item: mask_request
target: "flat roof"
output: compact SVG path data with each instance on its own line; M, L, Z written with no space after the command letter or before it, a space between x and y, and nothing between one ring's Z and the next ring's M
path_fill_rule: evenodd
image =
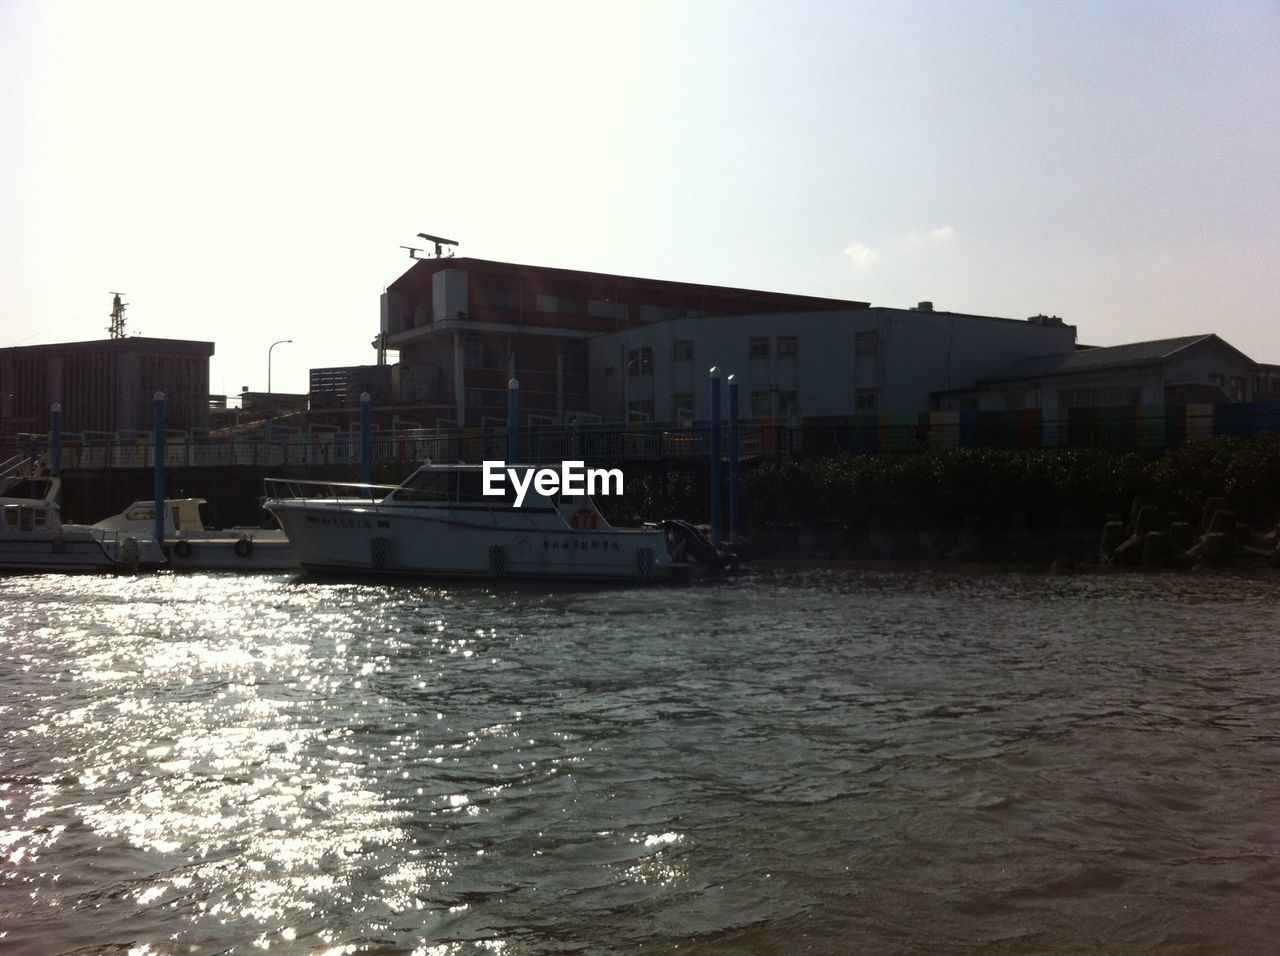
M215 346L213 342L134 336L116 339L112 338L78 342L56 343L0 348L0 355L17 356L30 356L64 354L113 352L117 353L138 352L176 352L210 356L214 354Z

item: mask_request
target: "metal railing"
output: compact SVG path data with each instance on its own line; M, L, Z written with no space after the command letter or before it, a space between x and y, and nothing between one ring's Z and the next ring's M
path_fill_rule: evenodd
M1161 406L878 415L807 421L801 426L746 421L740 425L740 455L744 458L778 458L812 454L914 451L935 448L1106 448L1122 451L1159 452L1196 437L1223 435L1243 437L1280 432L1280 402L1249 405ZM519 428L519 459L527 463L582 460L588 463L698 462L709 456L710 426L705 421L688 424L547 424ZM281 433L271 430L247 435L168 434L163 458L167 467L230 467L281 468L360 464L360 433L352 430ZM372 433L373 462L475 462L506 459L509 438L505 427L382 430ZM60 460L64 471L151 467L156 463L154 441L143 435L115 438L63 435ZM0 458L18 459L49 450L49 435L22 435L0 440ZM722 447L727 452L728 427L722 424Z

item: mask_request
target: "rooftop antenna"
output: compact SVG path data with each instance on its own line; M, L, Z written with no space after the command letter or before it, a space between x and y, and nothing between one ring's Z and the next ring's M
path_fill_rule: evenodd
M423 250L418 247L411 247L402 245L400 248L408 250L410 258L415 260L421 258L414 254Z
M441 258L443 254L443 246L458 246L457 241L429 235L424 233L419 233L418 237L426 240L434 244L436 258ZM449 257L454 256L452 249L449 253Z
M125 338L125 310L128 303L123 303L121 297L123 293L113 293L113 307L110 315L111 323L108 329L110 338L115 339Z

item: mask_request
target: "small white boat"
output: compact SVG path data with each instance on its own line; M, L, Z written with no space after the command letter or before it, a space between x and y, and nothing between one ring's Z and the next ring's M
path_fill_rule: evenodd
M164 537L169 567L178 570L234 570L255 571L300 570L284 531L255 528L210 529L204 526L201 509L207 500L198 498L179 498L165 500ZM155 533L155 504L153 500L134 502L118 514L95 523L94 528L117 533Z
M129 530L111 531L90 526L62 524L58 502L61 479L44 474L33 462L10 461L0 473L0 571L50 571L69 572L115 570L132 570L163 565L166 557L151 534Z
M627 529L610 526L589 496L544 495L530 487L519 508L512 497L483 496L481 465L425 465L396 487L267 479L266 509L276 517L292 544L301 567L309 573L529 578L648 582L666 579L687 566L671 558L665 530L655 525Z

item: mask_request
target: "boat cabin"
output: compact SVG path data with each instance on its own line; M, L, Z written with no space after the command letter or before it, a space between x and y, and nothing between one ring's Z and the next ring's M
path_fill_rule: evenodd
M11 476L0 489L0 519L5 529L23 532L58 530L61 526L56 499L59 480L47 476L27 477Z
M420 468L383 499L384 504L408 503L444 506L469 510L516 510L517 493L510 479L499 484L501 495L485 495L483 486L484 474L480 465L428 465ZM539 470L534 466L512 466L521 473L520 480L529 482L517 511L527 513L558 513L571 527L591 529L610 527L589 495L566 495L557 491L549 495L538 492L527 473Z
M165 531L166 537L205 530L200 507L206 503L205 499L194 498L166 499ZM154 528L155 516L155 501L135 501L121 513L96 523L96 527L108 530L138 530L149 531Z

